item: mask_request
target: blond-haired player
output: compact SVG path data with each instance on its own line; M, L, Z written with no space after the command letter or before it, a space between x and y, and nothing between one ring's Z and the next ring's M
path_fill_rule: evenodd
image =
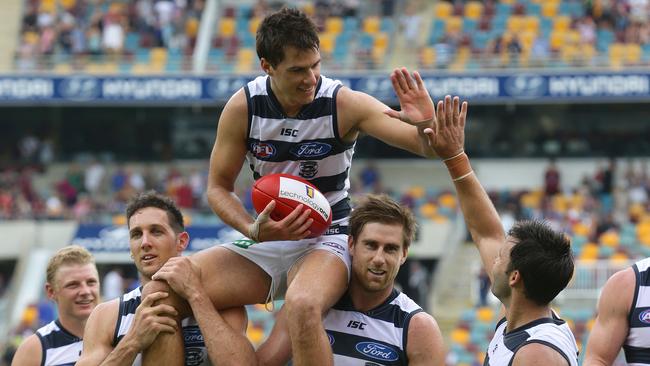
M45 288L48 298L56 303L59 317L41 328L33 335L29 336L18 348L13 360L12 365L26 366L72 365L79 359L83 346L84 327L89 316L99 301L99 282L98 273L93 255L81 246L68 246L61 249L50 259L47 267Z

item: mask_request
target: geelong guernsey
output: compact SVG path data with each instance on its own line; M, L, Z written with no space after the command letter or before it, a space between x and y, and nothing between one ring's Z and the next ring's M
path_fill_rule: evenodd
M200 329L194 318L190 317L182 320L182 329L185 347L185 366L212 366L209 358ZM132 326L135 316L135 312L141 301L141 287L135 289L130 292L123 295L120 299L118 319L113 340L113 346L114 348L126 334ZM138 355L132 366L141 366L141 355Z
M636 263L631 267L635 270L636 283L634 296L628 318L630 327L629 332L623 347L626 359L628 365L633 366L650 365L650 265L650 258L646 258Z
M484 366L507 366L512 365L516 352L524 345L532 343L538 343L546 345L561 354L570 366L577 366L578 349L574 336L569 327L564 320L559 319L554 312L552 318L544 318L538 319L506 333L507 321L505 318L501 319L497 325L495 334L488 347L484 364Z
M407 339L409 324L412 317L423 310L412 300L395 289L384 303L374 309L367 312L359 312L354 309L351 300L347 294L333 307L329 311L325 317L324 324L334 355L334 364L338 366L367 365L375 366L382 365L408 365L406 351Z
M332 207L333 221L348 216L350 209L347 192L350 186L349 173L355 144L343 142L338 132L336 101L337 92L343 86L340 82L321 76L316 87L315 98L310 104L305 105L295 117L287 117L272 90L269 76L259 76L244 87L248 105L247 160L256 180L262 176L275 173L284 173L302 177L316 186L327 198Z
M63 328L58 319L40 328L36 332L42 346L42 355L41 366L70 366L75 364L80 357L81 352L83 348L83 343L82 339L73 335Z

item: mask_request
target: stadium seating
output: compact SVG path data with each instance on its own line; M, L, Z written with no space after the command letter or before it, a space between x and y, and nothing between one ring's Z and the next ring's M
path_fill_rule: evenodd
M431 14L429 25L422 22L421 34L425 35L424 45L403 55L419 60L419 68L446 68L519 67L536 66L555 67L610 66L614 68L647 65L650 60L650 45L646 39L632 36L625 29L635 26L627 13L616 13L613 25L601 16L606 9L591 9L589 4L573 0L558 1L506 0L490 3L475 0L466 2L435 1L422 10ZM47 27L25 22L19 34L19 48L16 53L16 68L21 70L46 69L64 73L81 69L95 73L128 72L187 72L200 27L202 8L174 7L172 20L166 25L151 25L150 16L137 6L125 6L121 0L107 0L97 7L87 0L26 0L25 17L53 14L55 21L72 16L72 32L59 32L51 42L46 39ZM298 1L306 12L322 20L322 53L333 61L330 66L334 69L353 69L361 64L374 69L390 69L392 43L400 33L400 12L391 17L381 17L370 11L367 17L363 11L352 17L335 14L321 14L322 9ZM240 57L240 49L254 50L255 32L263 14L246 2L241 4L233 3L221 11L208 54L208 71L252 72L256 69L248 64L250 51L244 51ZM94 10L106 12L107 16L100 19L101 24L117 19L120 48L111 51L103 43L104 31L99 33L99 39L91 35L99 21L93 17ZM139 55L152 48L165 48L176 56L143 63L138 60ZM521 49L513 55L500 39L511 40L516 33ZM537 47L544 45L550 52L542 59L536 54L531 64L531 50L537 41ZM435 57L434 45L446 42L452 55ZM585 31L583 36L581 20L588 16L596 20ZM151 9L151 16L166 17L164 7ZM74 56L78 60L74 67L68 67L69 59L60 55ZM464 38L470 39L470 52L458 42ZM68 39L83 40L82 44L68 44ZM596 35L592 41L587 34L593 31ZM86 39L76 36L85 33Z

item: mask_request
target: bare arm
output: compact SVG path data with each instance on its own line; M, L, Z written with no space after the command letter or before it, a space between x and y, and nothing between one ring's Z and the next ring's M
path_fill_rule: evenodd
M529 343L520 348L516 353L513 360L513 366L569 366L566 359L557 351L546 345L539 343Z
M627 336L629 327L628 314L632 304L635 282L635 274L633 268L628 268L613 275L606 283L599 298L598 307L598 314L587 344L584 366L611 365L616 358Z
M131 365L139 353L150 345L160 332L168 332L172 333L177 330L175 320L170 317L175 315L176 311L167 305L160 305L152 306L154 302L167 296L166 293L158 292L145 297L136 311L134 322L122 340L113 348L112 342L119 309L119 299L98 305L91 314L86 324L84 335L84 348L81 359L77 362L77 366L94 365L108 366L113 365Z
M472 237L477 246L487 272L492 278L492 268L500 246L504 243L505 235L497 212L484 189L474 173L457 177L453 177L455 186L465 220ZM439 102L437 106L437 131L424 130L430 136L431 144L441 158L448 159L458 156L458 153L463 151L464 145L464 130L467 111L467 102L463 103L462 108L458 97L453 98L446 96L444 102Z
M360 132L364 132L389 144L403 149L424 157L431 157L436 155L429 145L428 140L423 132L425 128L432 128L435 122L434 105L418 73L414 73L415 80L404 67L400 70L395 70L390 76L401 106L401 112L394 111L370 95L345 88L340 89L337 99L337 109L339 116L341 136L347 136L347 140L351 140Z
M406 350L410 365L417 366L426 366L424 365L440 366L444 365L446 355L441 332L435 320L427 313L422 312L413 316L409 324L407 349Z
M154 275L152 279L166 281L177 294L188 301L194 317L198 323L210 358L214 364L225 365L257 365L255 351L245 335L247 324L246 312L244 307L233 308L218 312L213 305L202 284L200 268L188 257L174 257L169 259L161 269Z
M37 335L33 334L26 339L17 349L11 364L13 366L40 366L42 361L42 346L40 341Z
M220 117L214 146L211 154L207 192L208 201L214 212L227 224L245 235L250 236L250 228L255 220L246 211L241 202L234 192L234 185L243 164L247 150L246 141L247 137L248 115L247 103L244 91L240 89L227 103ZM258 239L267 241L274 240L296 240L305 238L310 234L307 229L312 224L308 220L309 210L304 210L300 205L289 215L281 221L269 220L260 225ZM274 208L267 206L268 213ZM268 205L274 205L273 201Z

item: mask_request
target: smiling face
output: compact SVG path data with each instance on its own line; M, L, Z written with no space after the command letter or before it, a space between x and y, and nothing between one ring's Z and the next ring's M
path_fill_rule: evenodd
M72 318L81 321L85 321L99 301L99 279L97 269L93 263L87 264L71 264L61 265L58 269L51 284L46 282L46 289L48 297L57 303L60 318Z
M298 113L303 106L312 102L315 96L316 87L320 78L320 52L316 49L300 49L287 45L284 49L284 59L274 67L265 59L261 59L261 65L265 72L271 76L271 83L272 89L278 100L281 104L286 114L292 116Z
M400 267L406 259L407 251L403 243L404 238L402 224L385 224L374 222L370 222L364 225L357 238L350 237L350 254L352 258L352 278L351 287L358 287L366 293L388 295L392 290L394 281Z
M176 233L172 228L166 211L155 207L146 207L136 211L129 219L129 233L131 254L139 273L142 275L144 280L150 280L152 275L156 273L166 262L171 257L179 256L186 247L189 239L187 232Z

